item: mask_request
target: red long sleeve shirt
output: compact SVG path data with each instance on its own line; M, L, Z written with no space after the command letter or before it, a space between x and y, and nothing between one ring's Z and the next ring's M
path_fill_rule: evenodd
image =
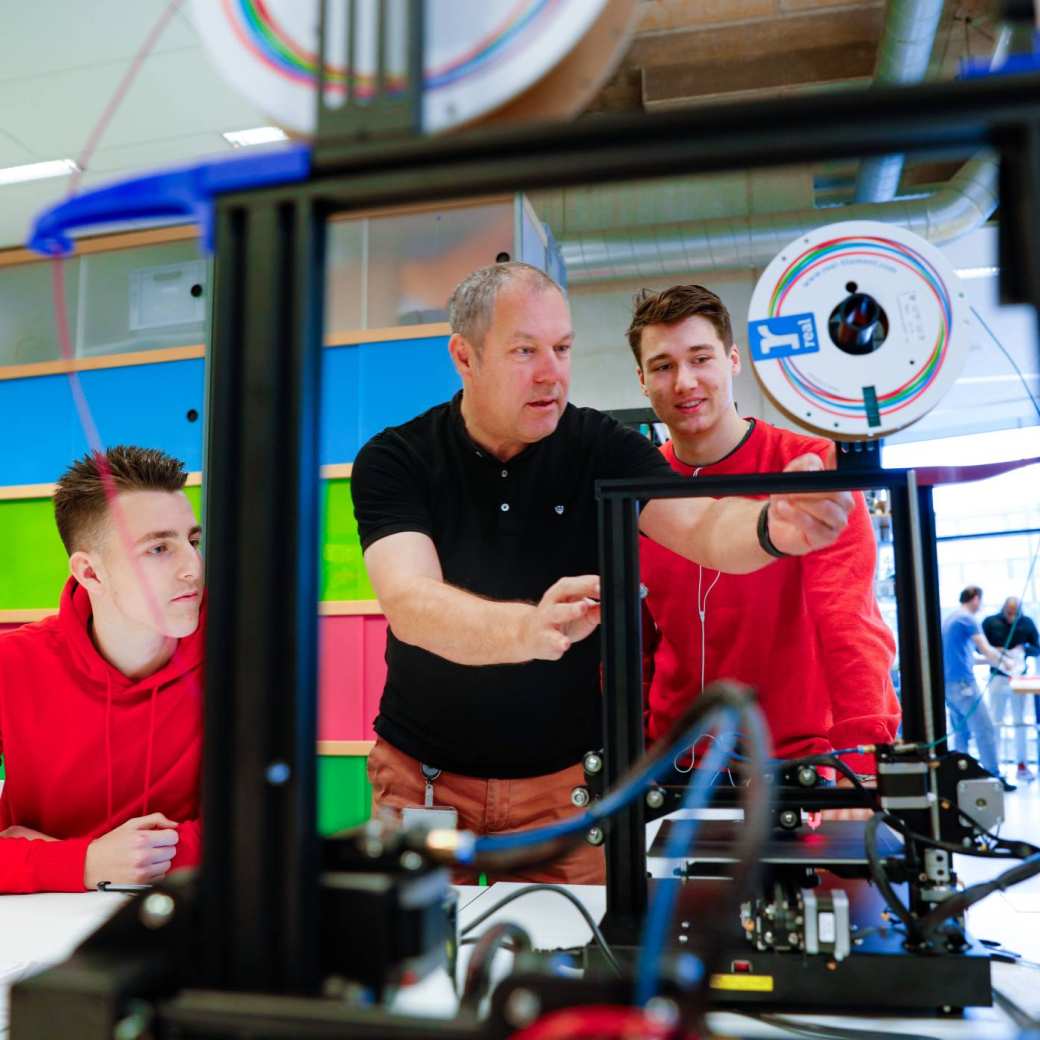
M641 577L648 590L646 603L658 631L648 696L647 739L659 739L706 683L725 678L743 681L758 693L778 757L792 758L860 744L894 739L901 714L890 676L895 650L894 638L880 615L873 590L877 551L863 497L859 494L847 528L832 546L805 556L782 559L748 575L728 575L690 562L646 538L641 538ZM757 420L748 438L722 461L696 469L677 460L671 442L661 450L676 472L689 477L778 472L799 455L812 451L833 467L833 445L826 440L801 436ZM845 761L861 772L873 770L872 757L848 756Z
M179 823L177 852L170 869L196 865L200 858L199 771L202 740L201 673L204 625L179 642L172 659L151 677L131 681L101 657L87 632L92 608L86 591L71 578L63 591L59 615L0 635L0 752L4 757L6 778L0 797L0 832L15 823L59 840L0 838L0 893L83 890L86 849L91 841L132 818L159 811Z

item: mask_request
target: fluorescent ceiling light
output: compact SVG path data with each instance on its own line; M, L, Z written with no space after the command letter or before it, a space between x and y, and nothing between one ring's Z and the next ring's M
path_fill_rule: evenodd
M271 143L287 140L287 135L277 127L269 126L265 126L242 130L226 132L220 135L234 147L239 147Z
M0 185L6 185L34 180L65 176L78 171L79 167L72 159L61 159L28 164L0 168Z
M999 274L1000 268L997 266L980 266L974 267L956 269L955 273L963 279L975 279L992 277Z

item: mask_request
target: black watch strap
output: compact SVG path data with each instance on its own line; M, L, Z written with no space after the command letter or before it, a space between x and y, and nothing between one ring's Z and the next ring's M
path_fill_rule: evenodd
M768 517L769 503L765 502L759 514L757 526L757 535L759 544L764 551L774 558L786 558L789 554L777 548L770 538L768 526Z

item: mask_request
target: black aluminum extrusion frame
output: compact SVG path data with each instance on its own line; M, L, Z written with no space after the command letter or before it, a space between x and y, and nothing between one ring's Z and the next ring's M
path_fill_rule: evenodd
M222 196L218 206L216 278L207 434L208 620L204 772L205 850L200 882L202 905L195 986L213 994L207 1006L216 1026L221 998L241 1002L235 993L318 994L322 983L318 948L315 726L318 538L318 409L323 325L325 232L329 216L409 203L429 203L493 193L788 164L907 151L955 154L991 146L1002 156L1001 278L1005 301L1040 304L1040 252L1036 238L1040 197L1040 75L842 93L511 129L360 146L356 140L318 143L315 173L308 182ZM612 698L634 679L632 648L622 645L621 630L634 631L632 569L621 564L609 579L617 605L604 617ZM621 541L603 546L608 559L635 539L634 504L619 492L603 501ZM609 897L616 927L628 927L640 903L618 890L635 865L614 864ZM619 722L613 769L636 751L635 719L628 714ZM31 1037L31 1014L18 986L12 994L12 1037ZM631 850L641 848L636 808L614 828ZM291 1036L319 1035L300 1006ZM908 732L917 732L914 704L905 696ZM821 475L809 481L815 487L835 487L834 477ZM821 221L841 214L821 210Z
M601 481L597 487L602 613L601 634L603 669L604 736L604 782L609 789L644 751L638 513L642 502L660 498L715 497L793 492L887 489L891 504L903 718L903 740L936 743L946 734L940 623L931 487L919 487L913 470L848 470L834 472L706 477L691 481L682 477ZM606 914L602 926L605 936L614 944L637 944L647 906L646 816L642 800L637 800L613 818L606 837ZM937 818L919 820L919 827L939 839ZM937 796L935 773L928 780Z

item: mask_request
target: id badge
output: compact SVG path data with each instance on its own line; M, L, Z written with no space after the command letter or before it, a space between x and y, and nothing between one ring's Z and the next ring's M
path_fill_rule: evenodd
M401 809L402 822L405 827L418 826L429 830L438 829L458 830L458 811L452 806L406 806Z

